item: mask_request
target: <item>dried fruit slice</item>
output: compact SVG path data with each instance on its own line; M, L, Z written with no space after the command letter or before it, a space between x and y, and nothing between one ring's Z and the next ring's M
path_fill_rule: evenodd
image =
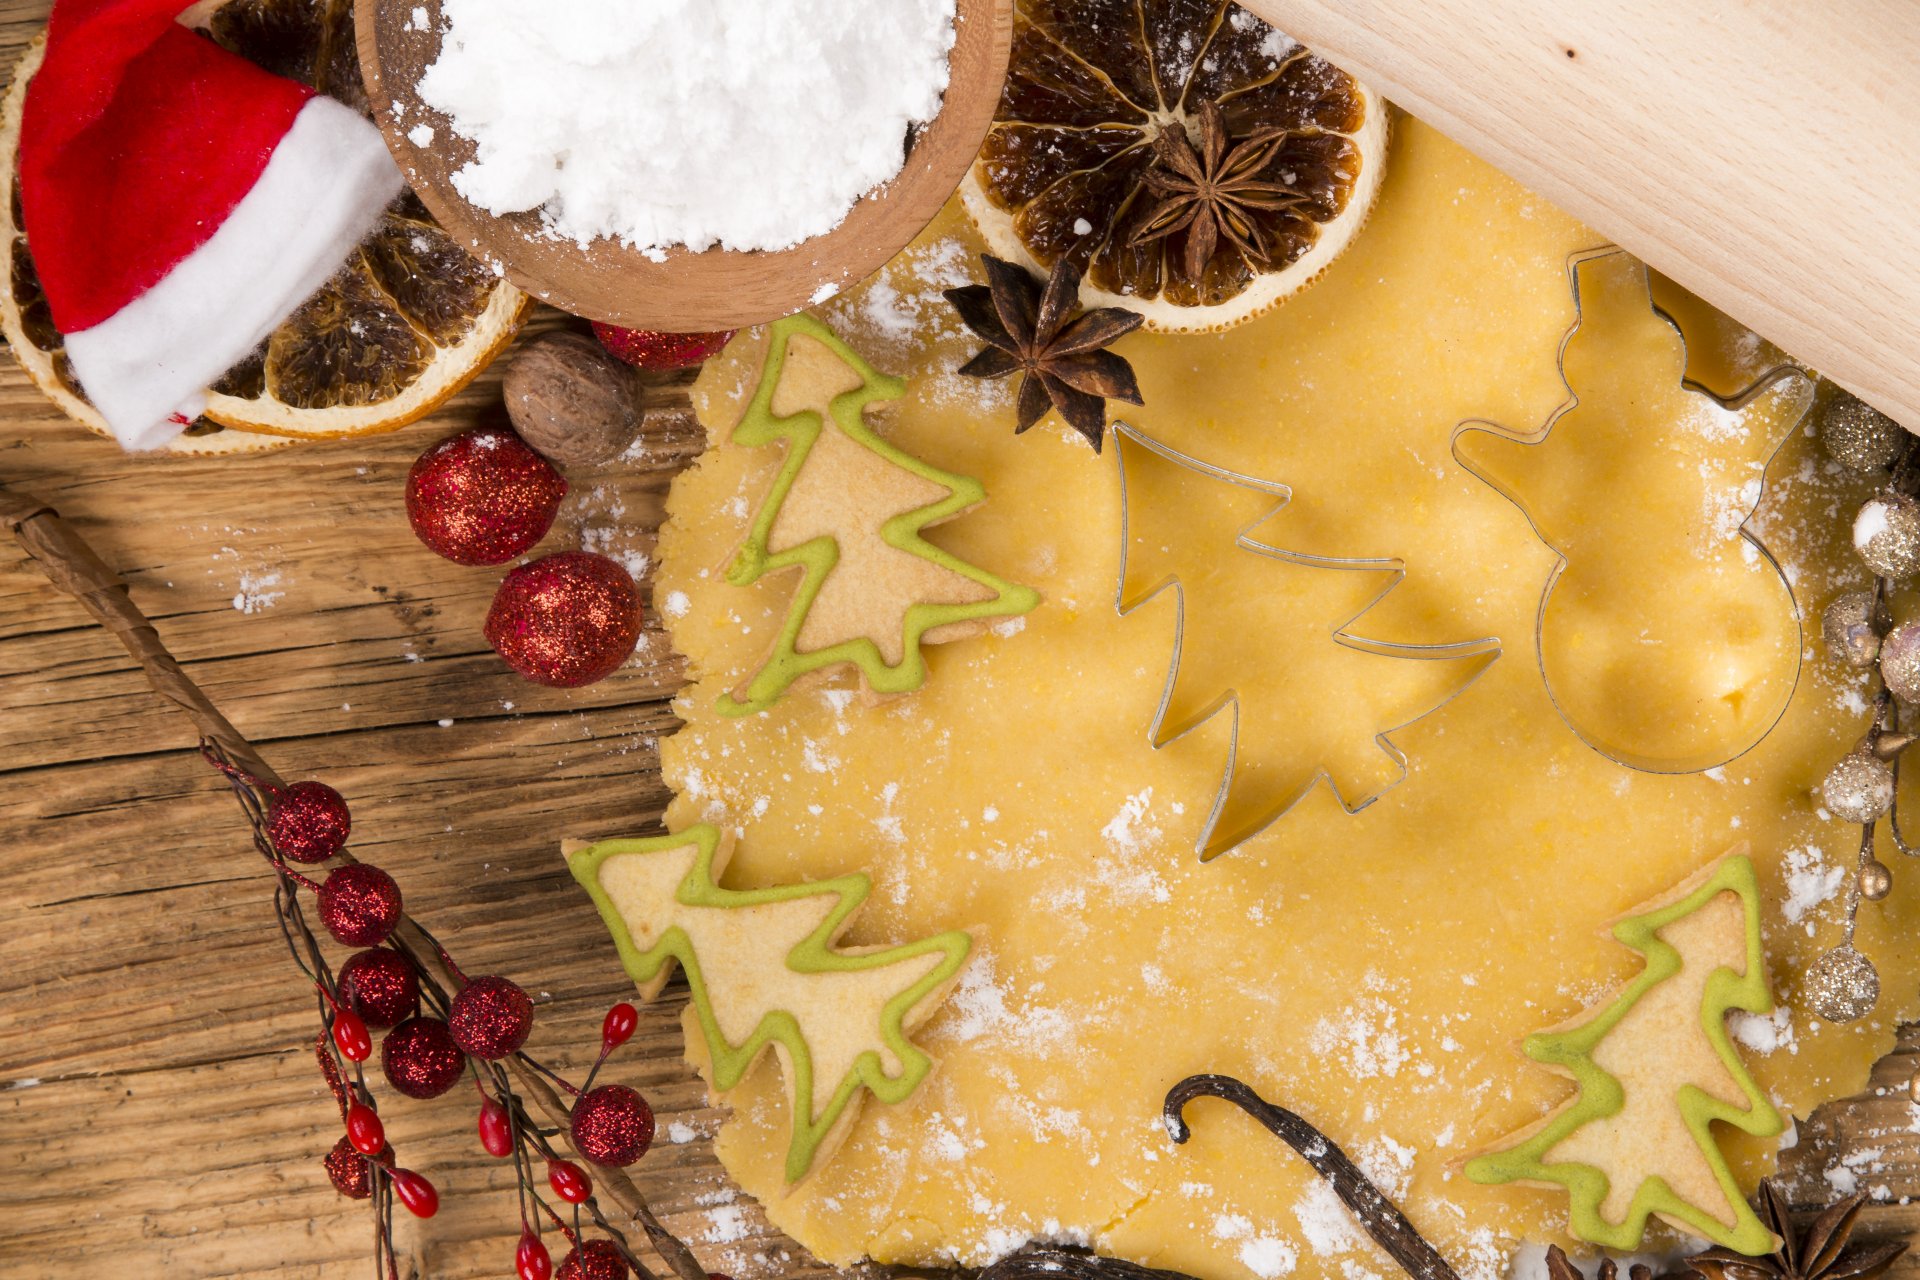
M1011 69L993 127L961 191L966 207L995 253L1043 270L1066 253L1086 257L1081 296L1087 306L1128 306L1162 332L1222 329L1259 313L1313 279L1357 234L1379 189L1387 142L1387 108L1366 87L1228 0L1018 0Z
M210 389L204 415L168 446L175 451L201 453L272 447L293 438L332 438L392 430L422 417L471 379L511 340L529 304L526 296L465 253L410 194L399 199L336 276ZM197 7L187 15L211 38L274 72L304 80L364 113L366 105L353 38L351 0L232 0ZM24 53L0 110L0 240L9 249L9 270L0 281L0 327L30 378L68 415L101 434L110 434L73 376L38 281L19 213L16 160L21 105L44 51L38 40Z

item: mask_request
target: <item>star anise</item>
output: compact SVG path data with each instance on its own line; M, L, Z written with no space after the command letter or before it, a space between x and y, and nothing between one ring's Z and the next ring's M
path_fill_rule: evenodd
M1846 1198L1824 1209L1803 1232L1795 1233L1788 1201L1771 1178L1761 1181L1758 1199L1761 1220L1781 1242L1772 1254L1754 1258L1721 1247L1686 1259L1689 1265L1708 1280L1868 1280L1885 1272L1908 1247L1904 1241L1852 1245L1848 1242L1867 1197L1863 1192Z
M1252 264L1270 266L1270 245L1253 212L1274 212L1307 203L1302 191L1261 177L1290 135L1286 129L1266 128L1237 141L1231 140L1221 107L1209 98L1199 108L1199 145L1197 151L1184 125L1175 122L1161 129L1154 139L1155 161L1141 179L1159 200L1131 237L1133 243L1145 243L1186 231L1183 268L1187 277L1197 282L1224 237Z
M1584 1274L1558 1245L1548 1247L1545 1261L1548 1280L1587 1280ZM1597 1269L1594 1280L1617 1280L1619 1270L1617 1261L1611 1257L1603 1256ZM1630 1265L1628 1273L1630 1280L1654 1280L1654 1273L1648 1265L1636 1262Z
M945 295L969 330L989 345L957 370L966 377L997 378L1018 372L1023 375L1018 393L1016 434L1026 432L1052 408L1099 453L1106 428L1105 399L1118 399L1137 406L1143 402L1129 362L1104 348L1142 323L1143 316L1119 307L1097 308L1067 319L1077 300L1081 271L1068 254L1060 257L1043 285L1020 266L989 255L982 255L989 283L946 290Z

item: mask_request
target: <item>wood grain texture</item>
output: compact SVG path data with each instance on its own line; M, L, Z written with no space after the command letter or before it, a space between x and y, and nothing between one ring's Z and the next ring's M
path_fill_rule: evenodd
M229 792L193 749L193 726L154 697L126 653L7 539L0 553L0 911L0 1276L366 1277L373 1243L367 1207L338 1197L318 1164L339 1124L311 1055L312 999L273 928L271 886ZM403 515L403 477L417 453L446 430L503 418L497 365L429 421L391 436L223 458L135 457L67 422L0 357L0 478L59 507L118 571L191 676L285 774L326 777L352 799L355 852L396 874L415 913L447 940L468 971L509 973L534 992L540 1011L531 1049L564 1070L582 1071L597 1048L600 1015L632 987L557 852L561 838L652 832L665 802L655 751L683 673L652 613L636 659L610 679L580 691L541 690L511 675L488 650L479 628L501 571L455 567L415 541ZM722 1218L732 1194L706 1140L720 1119L680 1056L679 995L670 991L617 1061L612 1076L643 1088L658 1109L662 1138L634 1173L655 1208L712 1268L746 1278L811 1268L747 1203L744 1234ZM423 1103L388 1096L384 1115L397 1150L440 1185L444 1207L429 1224L396 1215L413 1277L509 1275L518 1226L508 1168L479 1151L470 1094ZM677 385L654 387L640 448L621 462L570 476L574 486L543 551L584 544L636 562L651 551L668 481L704 442ZM10 63L45 20L46 0L0 0L0 57ZM547 311L530 332L566 322Z
M1523 0L1245 0L1247 7L1370 82L1373 87L1828 376L1920 432L1920 128L1920 9L1905 0L1836 0L1815 6L1783 0L1691 4L1657 0L1541 4Z
M1005 80L1012 40L1013 0L958 0L948 88L940 111L915 137L900 174L857 202L837 227L783 251L668 250L657 260L632 247L604 239L585 246L546 234L538 212L496 216L463 200L450 176L473 156L472 143L452 130L445 116L421 103L414 91L422 71L438 57L442 24L438 0L354 0L359 51L376 122L424 202L458 240L501 262L520 288L570 313L629 327L682 331L726 330L777 319L851 286L878 269L926 226L956 190L984 140ZM424 122L435 140L428 148L415 145L408 134ZM745 199L779 199L779 192L743 193ZM423 5L427 20L414 20Z

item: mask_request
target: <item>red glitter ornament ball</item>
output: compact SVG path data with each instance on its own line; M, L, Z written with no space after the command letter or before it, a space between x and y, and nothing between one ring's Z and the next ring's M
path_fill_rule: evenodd
M638 1092L624 1085L608 1084L591 1089L579 1098L573 1107L570 1128L574 1145L580 1154L595 1164L620 1167L634 1163L645 1154L654 1136L655 1122L650 1106Z
M341 1000L370 1026L384 1028L393 1026L417 1012L420 996L418 979L410 962L396 952L385 948L374 948L355 952L341 966L337 977Z
M556 1273L556 1280L628 1280L630 1269L612 1241L595 1239L588 1241L567 1253Z
M371 1171L366 1158L353 1147L350 1139L343 1135L323 1159L322 1163L332 1184L340 1194L354 1200L365 1200L371 1195L372 1185Z
M595 335L608 352L627 364L647 371L672 371L697 365L717 354L734 335L734 331L681 333L628 329L597 322L592 325Z
M457 1084L465 1068L465 1058L444 1021L430 1017L416 1017L404 1021L387 1033L381 1047L382 1068L387 1079L397 1091L408 1097L423 1100L441 1096Z
M635 648L641 629L639 592L627 571L612 559L591 553L573 551L551 554L514 569L502 581L483 627L487 640L509 667L536 684L566 688L592 684L618 669Z
M400 888L390 875L374 866L366 864L348 864L330 872L318 891L318 910L321 921L331 935L344 946L376 947L391 934L403 913Z
M410 523L422 542L441 556L464 565L502 565L531 548L547 533L568 487L566 480L508 426L481 426L451 435L422 453L408 473L405 502Z
M525 1044L533 1025L534 1009L532 1000L518 985L501 976L484 976L472 980L454 997L449 1010L449 1022L453 1039L465 1052L483 1060L492 1061L507 1057Z
M350 814L344 798L332 787L316 781L301 781L277 792L270 803L267 818L268 837L274 849L291 862L306 864L320 863L338 854L346 845L350 830Z

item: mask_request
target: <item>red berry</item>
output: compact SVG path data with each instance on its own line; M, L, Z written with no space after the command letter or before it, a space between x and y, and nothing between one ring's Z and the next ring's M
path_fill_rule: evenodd
M341 965L338 976L340 999L372 1027L390 1027L412 1015L418 1008L420 996L419 982L411 962L397 952L384 948L373 948L354 953Z
M550 1280L553 1268L550 1252L531 1227L524 1229L517 1248L515 1259L516 1271L521 1280Z
M464 565L500 565L532 548L548 531L568 486L563 476L507 426L474 427L443 439L420 455L408 474L405 500L409 521L420 540L439 555Z
M625 1085L609 1084L591 1089L577 1100L572 1111L570 1129L574 1146L582 1155L595 1164L618 1167L632 1164L644 1155L652 1141L655 1125L651 1107L639 1093Z
M621 1002L611 1007L603 1020L601 1053L603 1057L609 1054L629 1040L637 1028L638 1014L636 1008L629 1003Z
M366 1200L372 1193L371 1173L367 1158L356 1149L348 1137L342 1136L323 1159L323 1166L336 1190L348 1199Z
M391 1173L395 1195L408 1210L416 1217L424 1219L433 1217L439 1206L439 1197L432 1183L425 1177L408 1169L393 1169Z
M623 362L648 371L669 371L697 365L719 352L734 335L734 331L680 333L630 329L594 322L592 328L603 347Z
M570 1204L583 1204L592 1195L592 1183L590 1177L579 1166L564 1160L550 1161L548 1168L550 1185L557 1196Z
M372 1054L372 1042L365 1022L356 1014L346 1008L337 1008L332 1015L332 1035L336 1045L343 1056L352 1062L364 1062Z
M367 864L348 864L331 871L318 891L318 908L321 921L333 937L344 945L370 947L381 943L392 933L402 915L402 901L399 886L387 872Z
M385 1146L384 1127L377 1113L363 1103L356 1101L349 1105L346 1121L347 1136L355 1150L364 1155L378 1155Z
M511 570L499 586L483 627L486 640L509 667L533 683L562 688L590 685L617 670L633 652L641 631L641 608L638 590L626 569L607 557L578 550L551 554Z
M277 792L269 805L267 823L269 842L282 857L297 863L309 864L322 862L336 855L345 847L350 830L350 814L344 798L332 787L316 781L301 781Z
M478 1119L478 1131L482 1147L492 1156L504 1158L511 1154L513 1147L513 1134L507 1109L496 1099L489 1097L483 1100Z
M433 1017L414 1017L403 1022L387 1033L382 1044L382 1069L387 1079L397 1091L411 1098L424 1100L440 1096L457 1084L465 1068L465 1058L445 1022Z
M484 976L472 980L456 994L451 1003L448 1020L454 1040L466 1052L487 1062L508 1057L526 1042L533 1024L534 1008L532 1000L518 985L501 976Z
M609 1240L594 1239L586 1242L566 1255L556 1274L557 1280L627 1280L631 1273L626 1262L615 1245Z

